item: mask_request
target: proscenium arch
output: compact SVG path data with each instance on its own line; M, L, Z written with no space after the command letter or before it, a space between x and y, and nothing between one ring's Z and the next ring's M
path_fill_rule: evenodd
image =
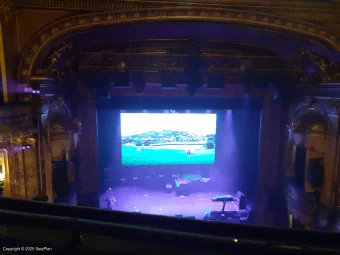
M264 27L275 30L283 30L316 38L340 52L340 42L339 38L326 28L314 24L292 19L265 14L238 10L209 8L189 7L177 7L175 8L159 8L130 10L126 10L104 13L96 13L73 16L59 20L42 29L33 39L25 50L19 64L18 75L19 80L27 79L32 75L32 71L36 65L40 54L51 42L73 31L107 25L111 25L129 23L160 21L177 21L175 20L218 22L242 24Z

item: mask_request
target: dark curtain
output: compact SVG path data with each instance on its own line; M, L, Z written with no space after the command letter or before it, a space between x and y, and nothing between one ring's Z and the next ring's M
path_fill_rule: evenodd
M56 203L60 202L61 203L65 202L68 197L69 193L68 179L67 170L67 164L66 159L65 161L53 162L52 161L53 169L53 192L57 194L57 197L55 201Z
M306 159L306 148L305 148L301 146L297 146L296 148L295 159L295 179L297 183L300 187L304 187L305 177Z

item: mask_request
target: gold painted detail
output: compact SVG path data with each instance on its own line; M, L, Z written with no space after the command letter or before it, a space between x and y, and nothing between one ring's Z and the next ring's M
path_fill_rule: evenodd
M304 70L308 70L312 66L316 71L313 73L307 72L302 74L301 81L303 84L307 84L316 85L319 83L327 83L339 81L340 77L340 74L338 70L337 65L326 58L318 55L313 51L306 50L302 50L299 54L300 59L301 57L301 62L305 64L305 66L300 67Z
M192 19L197 20L228 22L237 22L245 24L251 24L268 28L279 29L300 33L309 36L317 37L333 47L340 50L340 41L338 37L326 28L312 23L303 22L299 20L284 18L279 19L275 16L269 15L262 13L257 13L231 9L202 8L194 7L189 8L185 7L179 7L177 8L164 8L137 10L127 10L118 12L89 14L74 16L60 20L44 29L33 40L30 47L24 52L19 69L19 77L24 79L31 75L33 67L41 50L51 41L61 36L67 31L99 25L119 24L129 22L138 22L150 20L174 20L179 19L188 20ZM81 24L80 20L86 20L87 24ZM46 36L48 40L42 40L42 35ZM94 21L94 17L98 18L98 21ZM113 18L108 19L109 16Z
M25 138L34 136L37 132L37 130L35 129L30 129L21 131L5 132L0 132L0 143L5 143L16 140L16 139L21 138Z
M295 113L291 122L288 126L288 130L293 133L304 134L308 134L312 133L316 134L322 134L326 135L328 126L327 121L325 114L321 109L319 105L319 102L312 98L306 101L303 105L299 107Z
M50 126L50 132L53 133L59 133L66 132L66 127L62 126L62 125L54 123L53 122Z
M98 11L112 11L133 10L147 8L157 8L164 7L173 8L180 5L184 6L201 7L214 7L220 9L235 7L235 0L230 0L218 1L218 3L213 3L207 0L199 1L127 1L117 1L103 0L99 1L79 0L60 0L56 1L44 0L21 0L16 3L17 8L24 7L54 8L63 9ZM277 16L281 16L289 18L304 20L327 21L340 21L340 12L337 8L337 5L333 5L334 8L330 9L329 5L327 6L321 5L317 3L301 3L294 1L270 1L270 3L266 0L254 0L251 5L249 1L237 1L238 8L249 9L268 14Z
M6 3L0 3L0 13L3 13L5 17L6 21L8 21L13 14L14 10L14 5Z
M26 137L25 142L30 145L34 145L36 143L36 139L34 138L27 138Z

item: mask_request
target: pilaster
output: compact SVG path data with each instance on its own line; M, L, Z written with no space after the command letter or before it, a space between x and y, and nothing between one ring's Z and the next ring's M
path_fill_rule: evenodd
M324 186L321 193L321 203L328 208L333 208L333 199L334 186L335 180L334 180L336 168L336 164L337 158L336 160L337 142L337 134L339 126L339 116L336 114L331 114L327 117L329 117L329 125L327 135L326 148L325 152L324 179Z
M259 225L267 225L269 226L274 224L274 212L266 210L266 203L273 203L272 199L275 191L281 188L281 183L280 178L283 177L283 173L281 174L280 158L281 149L280 149L282 118L282 102L279 100L275 101L267 97L263 102L263 106L261 120L260 148L259 159L259 167L257 208L258 214L257 221Z
M95 96L86 88L79 88L78 93L78 99L79 97L77 112L77 117L82 124L82 134L79 140L79 148L77 152L78 156L77 169L77 193L78 205L80 206L99 207L99 186L98 175L97 152L97 120L95 100Z

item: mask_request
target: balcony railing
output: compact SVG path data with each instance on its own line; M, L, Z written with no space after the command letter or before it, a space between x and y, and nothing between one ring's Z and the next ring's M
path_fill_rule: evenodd
M164 230L160 232L159 237L166 239L175 246L177 243L186 242L180 240L193 240L200 236L204 239L206 235L206 246L213 239L216 244L220 241L222 245L234 245L233 240L248 240L243 243L251 247L258 248L264 245L282 244L287 246L304 247L332 248L336 249L340 248L339 240L340 234L294 230L288 229L280 229L252 226L190 220L159 216L111 211L80 207L75 207L23 200L4 198L0 198L1 209L7 211L0 211L0 225L19 225L40 228L50 228L62 230L75 229L81 232L117 237L117 233L125 239L134 238L143 238L148 237L148 233L150 232L150 239L144 239L144 241L152 242L159 239L151 235L157 235L151 229ZM39 214L44 216L30 215L32 214ZM185 236L184 232L191 234ZM205 241L201 241L204 247Z

